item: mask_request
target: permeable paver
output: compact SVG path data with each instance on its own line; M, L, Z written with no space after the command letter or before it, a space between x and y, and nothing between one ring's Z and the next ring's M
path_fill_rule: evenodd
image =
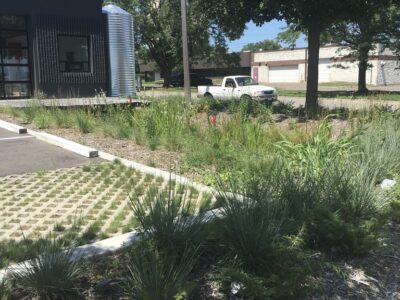
M0 241L11 240L19 241L24 238L35 239L53 234L61 236L74 234L79 236L90 231L98 238L115 235L133 230L137 224L133 216L130 204L129 195L134 194L136 199L141 199L150 191L164 192L171 186L163 179L144 174L117 163L100 163L85 166L19 175L0 177ZM211 196L198 193L195 189L189 190L190 198L197 201L208 201ZM181 193L179 184L175 184L176 193Z

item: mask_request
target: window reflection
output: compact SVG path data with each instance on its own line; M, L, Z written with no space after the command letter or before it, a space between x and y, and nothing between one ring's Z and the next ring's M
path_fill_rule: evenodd
M4 47L15 48L24 48L28 47L27 36L25 32L11 31L2 31L0 37L0 46Z
M7 83L4 85L5 89L5 97L8 98L27 97L29 97L29 84L27 83L11 83L7 84Z
M66 36L60 35L58 39L59 43L60 72L90 72L90 51L89 36Z
M0 98L15 98L30 97L30 80L29 63L28 38L26 28L25 18L21 16L0 15Z
M29 81L29 67L25 66L4 66L4 81Z
M0 15L0 30L1 28L6 29L13 29L24 30L26 29L25 18L21 16L4 15Z
M24 49L3 49L3 54L2 56L3 60L3 64L27 64L29 63L28 58L28 50Z

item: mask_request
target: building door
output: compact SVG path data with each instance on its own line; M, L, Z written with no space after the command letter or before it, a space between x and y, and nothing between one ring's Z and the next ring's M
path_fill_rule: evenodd
M330 59L320 59L319 64L319 82L323 83L324 82L331 82L331 69L332 63Z
M257 67L253 67L252 71L253 70L252 78L257 82L259 82L259 68Z
M27 98L31 96L31 86L29 62L28 39L25 17L6 15L0 15L0 98L6 99L21 98Z
M292 83L299 82L300 80L299 68L298 65L290 65L286 66L271 66L269 69L269 82L274 83Z

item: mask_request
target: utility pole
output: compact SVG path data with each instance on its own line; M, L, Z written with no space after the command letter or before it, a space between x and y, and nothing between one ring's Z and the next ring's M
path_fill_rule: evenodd
M181 8L182 30L183 57L184 77L184 82L185 98L187 101L191 101L191 89L190 78L189 57L188 41L187 20L187 0L181 0Z

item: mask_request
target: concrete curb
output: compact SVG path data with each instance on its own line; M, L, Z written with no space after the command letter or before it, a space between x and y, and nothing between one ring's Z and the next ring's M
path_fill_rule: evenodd
M133 168L143 173L152 175L156 177L161 177L165 180L174 180L178 183L196 188L199 192L210 193L215 193L216 191L212 188L192 181L191 179L181 176L165 171L151 167L132 161L100 151L99 152L99 157L105 160L113 162L117 160L127 167Z
M19 134L26 134L27 132L27 128L22 127L2 120L0 120L0 127L9 131Z
M77 261L84 258L89 258L116 252L140 240L139 234L135 231L121 235L90 244L82 246L75 248L72 252L72 261ZM11 265L6 269L0 270L0 284L3 279L13 274L14 273L23 272L30 267L30 261L23 262Z
M93 158L98 157L98 150L85 146L63 138L43 132L38 132L28 129L27 133L37 138L37 139L53 145L58 146L62 148L78 154L89 158Z

